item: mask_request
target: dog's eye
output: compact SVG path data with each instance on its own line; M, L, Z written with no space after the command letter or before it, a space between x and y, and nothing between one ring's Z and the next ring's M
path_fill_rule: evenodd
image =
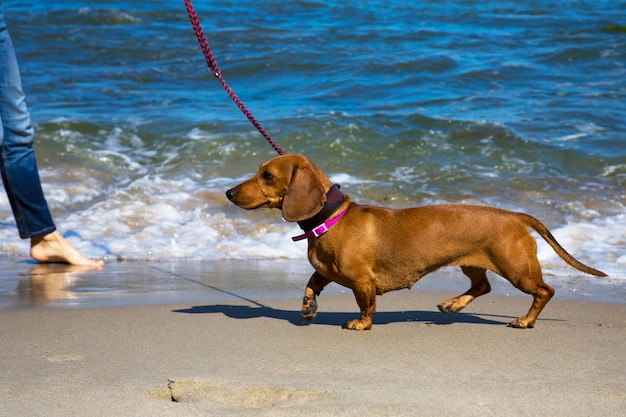
M273 179L274 177L274 175L267 171L264 171L261 176L264 180L269 181Z

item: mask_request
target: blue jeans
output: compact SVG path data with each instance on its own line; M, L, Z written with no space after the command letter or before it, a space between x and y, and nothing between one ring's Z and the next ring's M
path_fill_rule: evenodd
M7 193L19 232L21 238L41 237L56 230L42 190L33 145L34 131L26 103L15 53L5 21L0 0L0 126L0 170L4 187Z

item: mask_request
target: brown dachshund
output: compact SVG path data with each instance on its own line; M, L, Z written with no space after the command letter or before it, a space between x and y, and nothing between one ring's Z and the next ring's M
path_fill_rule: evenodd
M565 251L541 222L526 214L485 207L461 205L439 205L395 210L356 204L305 157L300 155L282 155L262 164L256 176L225 192L228 199L243 209L280 208L285 220L298 223L306 233L293 240L308 238L308 258L315 271L308 282L303 301L302 312L303 321L313 320L317 310L316 296L332 281L351 289L360 308L360 318L343 324L344 329L370 330L376 305L376 295L393 290L409 288L423 276L442 267L458 265L471 281L471 288L463 294L443 302L438 307L442 312L451 313L459 312L477 297L491 291L485 271L491 271L507 279L518 289L533 296L533 302L527 314L509 323L512 328L532 328L540 313L554 293L554 289L544 282L536 253L536 242L527 227L535 229L566 263L586 273L602 277L607 275L581 263Z

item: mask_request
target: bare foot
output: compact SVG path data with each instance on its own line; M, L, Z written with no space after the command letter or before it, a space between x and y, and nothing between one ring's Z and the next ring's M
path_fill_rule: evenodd
M30 254L33 259L37 261L46 263L51 262L57 262L66 263L72 265L79 265L95 267L100 267L104 266L104 261L100 260L93 260L86 257L82 254L62 236L56 231L42 237L35 238L31 238L31 247Z

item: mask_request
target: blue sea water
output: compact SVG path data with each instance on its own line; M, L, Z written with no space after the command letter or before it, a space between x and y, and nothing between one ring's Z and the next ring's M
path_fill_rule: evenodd
M440 202L481 204L528 212L544 221L570 254L618 279L626 278L626 1L359 1L227 1L216 2L195 1L194 5L223 76L262 125L286 152L306 154L357 201L399 208ZM305 259L305 244L292 243L290 236L300 233L296 225L282 221L278 211L243 211L227 201L223 192L253 174L260 163L276 155L210 74L181 1L3 1L3 7L21 67L30 110L36 125L38 158L45 192L60 231L89 256L126 260L185 261L232 259ZM27 242L19 241L6 196L0 195L0 253L26 256ZM547 276L579 275L539 241L539 256Z

